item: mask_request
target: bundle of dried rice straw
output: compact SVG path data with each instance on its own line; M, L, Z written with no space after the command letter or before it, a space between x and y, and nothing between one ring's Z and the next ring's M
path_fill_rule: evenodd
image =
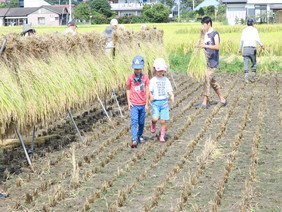
M205 49L201 48L195 48L192 53L190 61L188 65L187 74L196 79L199 81L204 79L207 73L207 62ZM200 38L198 42L198 44L204 43L203 42L204 38L204 34L205 34L204 30L201 30L200 33Z

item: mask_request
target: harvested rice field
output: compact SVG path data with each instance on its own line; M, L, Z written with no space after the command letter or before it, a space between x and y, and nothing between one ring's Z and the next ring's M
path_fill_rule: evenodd
M282 73L269 75L259 76L256 82L247 84L242 82L242 74L218 74L217 78L228 101L227 107L213 105L208 109L195 110L194 105L201 102L202 84L185 75L174 74L175 84L175 103L171 106L171 119L168 124L167 143L160 143L156 134L150 134L150 111L147 115L145 135L147 142L133 149L130 146L130 115L127 109L125 91L117 94L124 116L120 117L119 111L111 94L107 95L106 106L113 123L109 122L98 102L93 107L74 115L83 136L83 142L75 133L75 129L68 117L59 123L55 123L48 128L37 132L35 151L32 161L34 172L29 169L20 146L2 147L0 155L0 191L10 194L7 198L0 198L0 211L123 211L229 211L282 211ZM217 100L214 95L213 100Z

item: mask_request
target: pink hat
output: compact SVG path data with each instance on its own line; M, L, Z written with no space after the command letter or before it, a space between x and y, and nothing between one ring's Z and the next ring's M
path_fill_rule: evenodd
M154 65L153 65L156 71L167 71L168 68L164 59L162 58L158 58L154 60Z

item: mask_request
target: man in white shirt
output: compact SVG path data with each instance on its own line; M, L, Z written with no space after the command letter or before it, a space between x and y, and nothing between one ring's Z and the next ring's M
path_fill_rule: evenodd
M242 53L244 60L244 70L245 76L243 81L248 82L249 61L249 59L252 63L252 72L251 81L255 81L256 71L256 42L260 45L263 50L265 49L264 45L261 43L257 29L253 27L254 21L253 19L249 18L247 20L247 27L242 32L241 40L240 44L239 53L241 53L242 52L242 48L243 46L243 55Z
M111 26L106 27L105 31L102 33L105 34L107 36L106 49L106 51L108 54L112 52L114 56L114 51L113 36L113 32L115 32L118 28L118 20L116 19L112 19L110 22L110 24Z
M67 25L69 27L65 30L64 34L67 34L76 35L76 29L77 27L74 21L70 21Z

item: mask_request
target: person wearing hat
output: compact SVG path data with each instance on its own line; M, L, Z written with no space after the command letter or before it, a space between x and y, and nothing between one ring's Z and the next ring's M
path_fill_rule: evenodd
M140 26L140 30L142 31L146 31L144 30L148 29L147 25L144 25L144 24Z
M164 59L162 58L158 58L154 60L154 65L155 75L150 81L149 89L150 93L150 100L152 103L152 115L151 132L154 133L156 132L156 124L159 119L160 119L161 127L159 135L159 141L161 142L165 142L166 125L166 121L168 121L170 117L169 114L169 98L173 104L174 102L174 96L172 87L170 82L168 78L164 76L164 74L167 70L168 68Z
M253 26L254 24L254 20L248 17L247 22L247 26L244 30L243 28L240 45L238 52L241 53L243 47L243 53L242 55L244 59L244 71L245 75L244 78L244 82L248 82L249 78L248 79L249 65L249 61L251 61L252 65L251 64L252 74L250 80L253 82L255 80L256 74L256 70L257 66L256 61L256 52L257 54L256 47L256 42L260 45L263 50L265 49L264 45L262 44L259 37L258 30Z
M35 29L30 25L32 24L24 24L23 27L23 33L22 31L21 36L30 36L36 33Z
M116 19L112 19L110 22L110 24L111 26L106 27L105 31L102 33L105 34L107 37L106 48L106 52L109 53L112 51L110 50L114 48L114 47L112 39L113 35L113 32L117 30L118 28L118 20Z
M148 75L142 72L144 67L144 59L140 56L135 56L132 62L132 68L135 72L129 75L126 82L127 88L126 94L127 94L128 107L130 111L131 115L131 126L132 142L131 147L136 148L139 142L140 143L146 142L143 136L145 121L146 111L148 110L149 92L149 83L150 83Z
M75 35L76 33L76 29L77 27L74 21L70 21L67 25L68 28L65 30L64 34L68 34Z

